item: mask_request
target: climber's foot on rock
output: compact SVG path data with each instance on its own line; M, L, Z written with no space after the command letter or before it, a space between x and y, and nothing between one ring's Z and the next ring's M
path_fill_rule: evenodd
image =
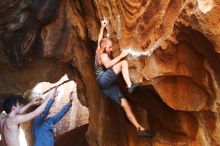
M138 136L143 137L152 138L153 136L153 132L150 130L143 130L137 129L137 131L136 132Z
M139 83L134 83L131 85L132 86L128 88L128 93L132 93L135 89L135 88L139 86Z

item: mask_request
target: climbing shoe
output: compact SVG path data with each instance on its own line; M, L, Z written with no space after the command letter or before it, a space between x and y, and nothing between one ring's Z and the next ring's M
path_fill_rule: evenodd
M128 88L128 93L132 93L133 92L135 88L139 86L139 83L134 83L131 85L132 86Z
M143 137L152 138L153 136L153 132L150 130L141 130L139 129L136 131L138 136Z

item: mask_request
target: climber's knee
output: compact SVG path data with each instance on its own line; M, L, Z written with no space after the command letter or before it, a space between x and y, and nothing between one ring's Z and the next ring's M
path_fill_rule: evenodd
M129 107L129 103L128 102L125 98L121 98L121 105L124 109Z
M128 62L126 60L122 60L122 62L121 60L122 66L128 66Z

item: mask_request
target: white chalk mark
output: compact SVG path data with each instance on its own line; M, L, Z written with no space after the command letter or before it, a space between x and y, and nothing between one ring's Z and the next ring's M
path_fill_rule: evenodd
M205 14L206 13L210 11L211 11L212 7L213 9L214 4L213 0L197 0L198 4L198 7L201 12Z
M128 47L122 50L125 50L129 52L129 56L130 55L132 56L130 57L137 58L141 56L151 56L154 51L161 46L161 44L169 37L165 36L167 37L162 37L155 42L150 44L147 50L146 48L146 51L140 51L136 49L135 49L132 47Z

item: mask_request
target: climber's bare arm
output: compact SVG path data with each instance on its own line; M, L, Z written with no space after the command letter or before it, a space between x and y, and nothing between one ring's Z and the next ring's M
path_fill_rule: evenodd
M12 119L12 123L13 122L17 124L20 124L28 121L34 118L39 115L43 112L45 107L46 107L47 103L48 102L50 98L47 98L44 102L33 111L27 114L21 115L17 115Z
M128 51L122 51L120 55L113 59L112 59L105 53L102 54L100 60L101 58L101 61L105 68L111 68L112 67L120 61L120 60L128 55Z
M103 38L103 35L104 29L108 23L108 21L104 19L104 20L101 21L101 26L98 38L98 43L97 48L100 48L100 43Z
M22 114L33 105L36 105L40 104L40 103L42 99L43 98L33 98L29 103L25 105L19 110L19 114Z

